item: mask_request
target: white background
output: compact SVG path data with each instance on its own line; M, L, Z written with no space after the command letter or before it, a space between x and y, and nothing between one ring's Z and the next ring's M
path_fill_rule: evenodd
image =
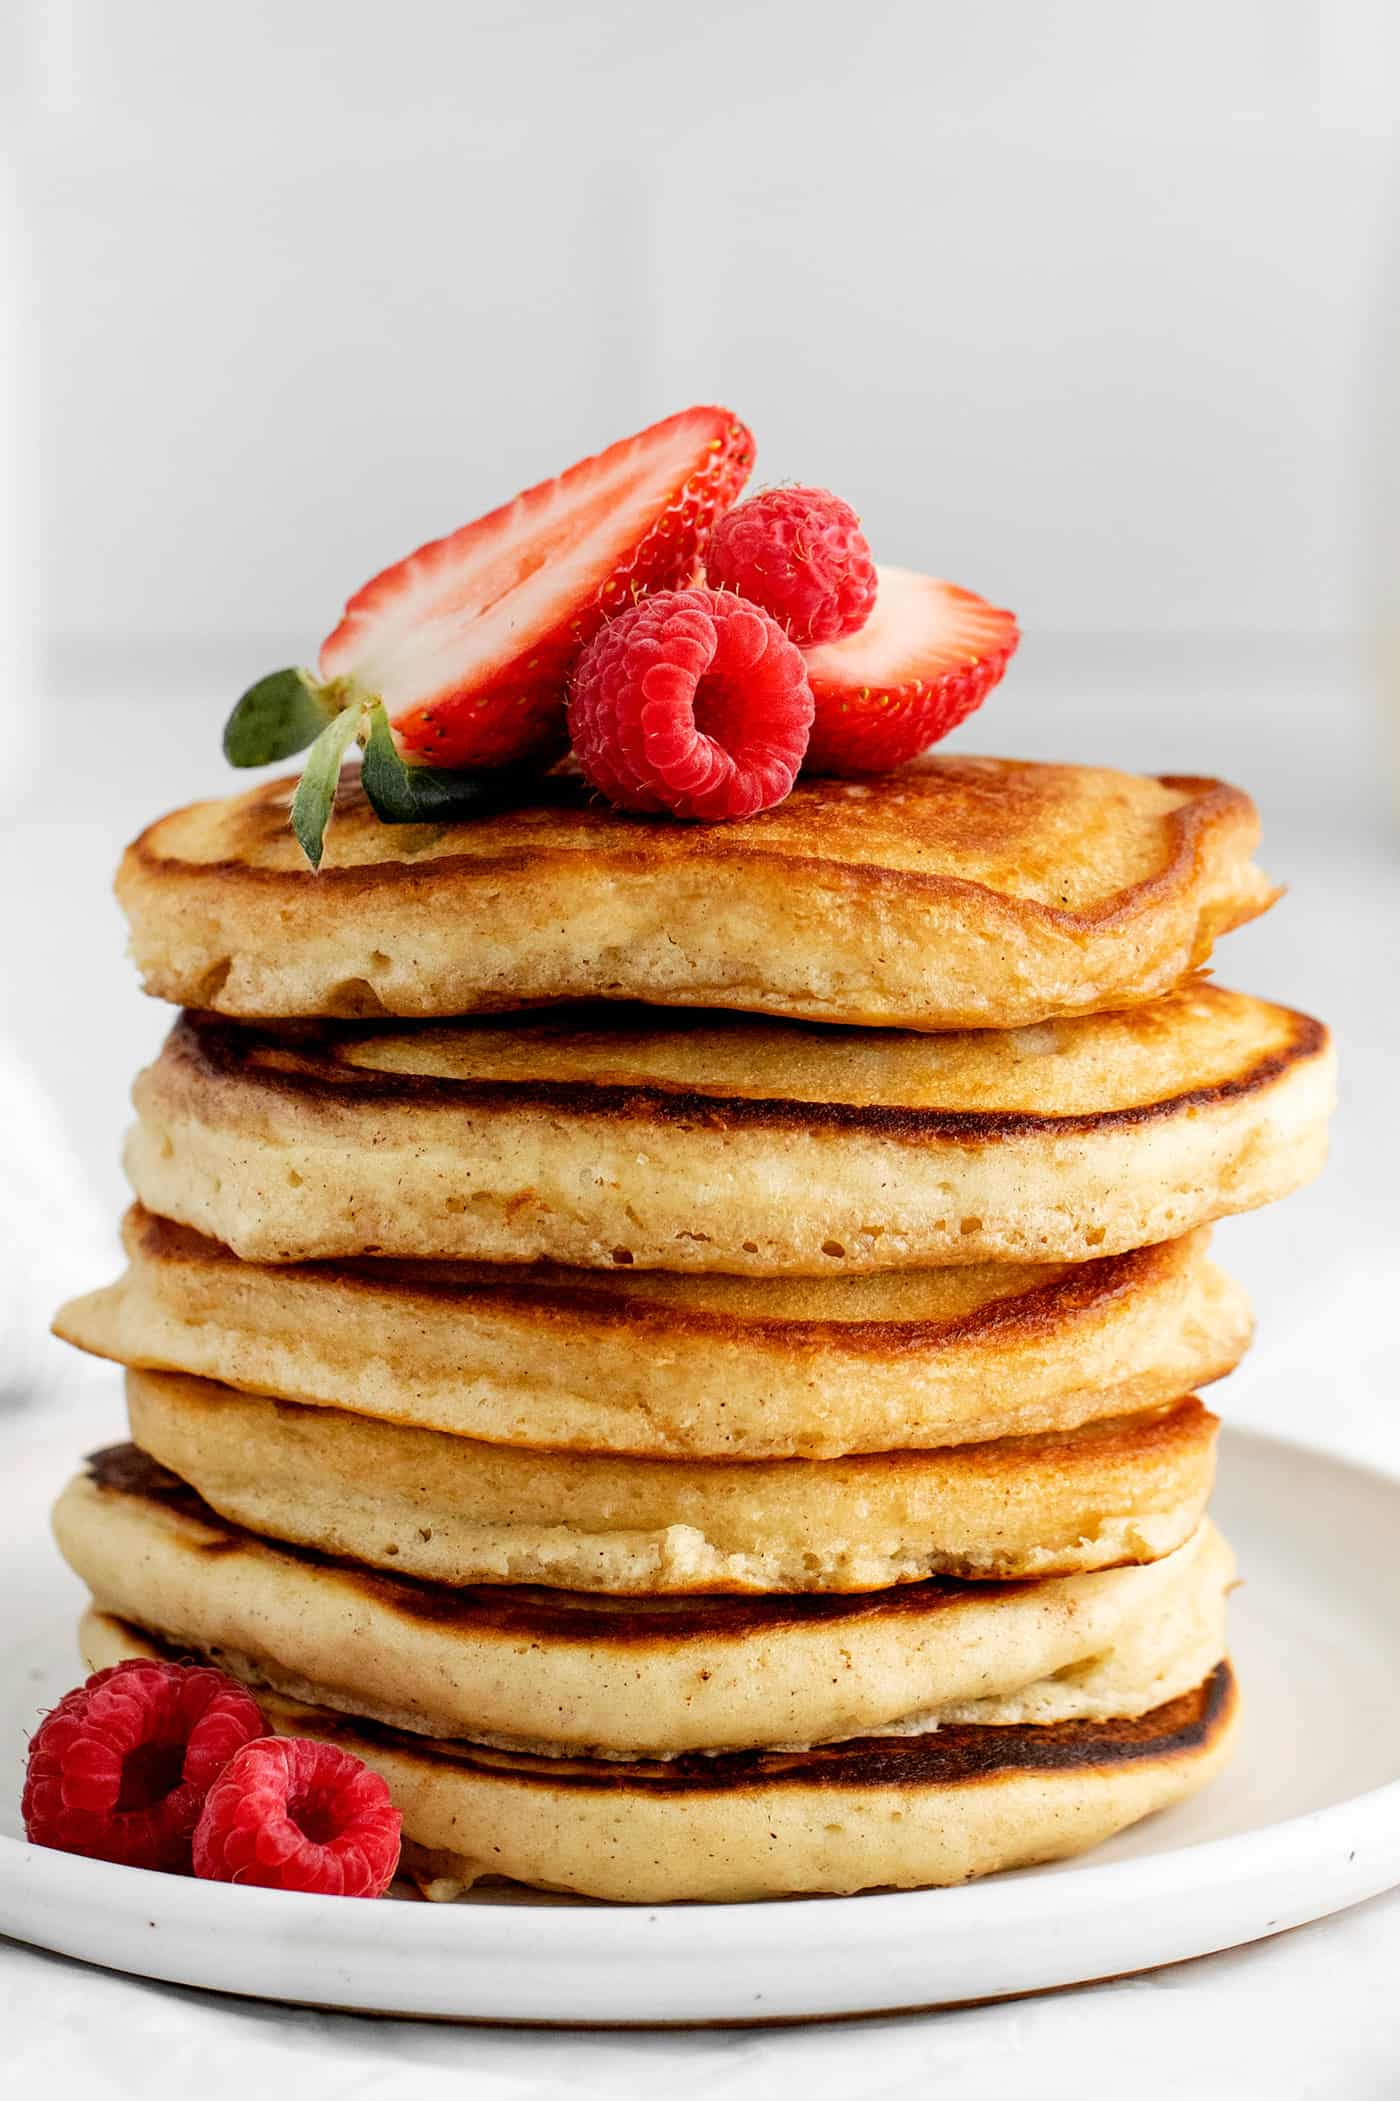
M1382 427L1400 395L1385 387L1400 10L1377 0L882 0L833 4L369 0L13 0L0 14L0 118L19 223L10 294L22 298L42 633L61 644L186 646L247 636L305 654L364 572L604 441L694 398L728 399L757 429L761 474L829 482L857 505L888 557L936 567L1017 604L1036 633L1339 633L1355 625L1358 546Z
M163 806L225 786L216 738L228 701L258 671L308 654L371 569L622 433L695 398L729 401L757 430L760 478L829 482L859 507L880 555L941 571L1018 608L1027 638L1011 677L959 744L1240 778L1264 809L1267 864L1293 895L1220 953L1225 977L1322 1012L1338 1026L1346 1077L1332 1170L1318 1189L1221 1236L1261 1315L1259 1347L1221 1399L1226 1411L1400 1466L1393 1356L1397 911L1390 747L1400 699L1374 672L1400 573L1400 8L1375 0L871 0L863 6L387 0L11 0L0 15L0 883L7 910L0 1015L0 1384L17 1434L91 1375L41 1339L48 1306L109 1268L126 1085L166 1021L134 988L107 882L121 843ZM1012 2008L806 2036L524 2040L223 2008L0 1948L0 2030L29 2080L82 2073L90 2092L237 2092L244 2074L312 2096L460 2087L485 2095L772 2092L922 2094L949 2073L990 2101L1002 2093L1374 2097L1400 2093L1394 1996L1400 1905L1387 1899L1330 1926L1144 1982Z

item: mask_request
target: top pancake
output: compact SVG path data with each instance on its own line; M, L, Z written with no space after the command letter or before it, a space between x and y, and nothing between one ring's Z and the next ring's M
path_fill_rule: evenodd
M1208 958L1215 937L1266 909L1277 892L1251 861L1259 822L1243 793L1214 781L958 756L936 758L869 783L802 779L785 804L746 823L700 826L626 816L597 805L582 782L560 777L539 784L531 803L465 824L386 826L374 816L353 773L342 783L320 875L308 870L288 825L292 782L284 779L170 814L127 849L116 881L147 990L169 1000L238 1017L440 1017L592 997L736 1009L806 1019L923 1029L1010 1027L1140 1002L1163 994Z

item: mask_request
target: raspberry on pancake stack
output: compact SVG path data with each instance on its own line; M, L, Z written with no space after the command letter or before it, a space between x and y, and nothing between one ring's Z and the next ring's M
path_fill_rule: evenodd
M130 1441L98 1453L57 1505L58 1542L93 1594L81 1641L92 1668L143 1655L211 1661L252 1688L275 1730L336 1742L384 1775L403 1819L406 1867L429 1896L492 1878L640 1903L939 1884L1076 1852L1196 1789L1227 1757L1237 1709L1224 1628L1232 1555L1207 1515L1216 1420L1194 1391L1231 1370L1249 1342L1248 1307L1208 1254L1210 1222L1285 1195L1319 1168L1333 1086L1329 1042L1317 1022L1197 977L1217 937L1270 905L1249 800L1219 783L965 757L903 760L890 741L908 698L917 750L1000 675L949 643L949 587L869 567L853 516L837 505L817 562L796 491L730 512L703 589L659 571L571 666L570 730L589 779L561 770L472 808L498 692L548 757L546 696L494 659L466 714L439 690L386 693L409 733L365 719L366 762L307 825L316 772L172 814L129 849L118 882L147 989L186 1008L135 1093L125 1276L64 1308L59 1333L126 1366ZM383 578L354 601L322 676L345 681L368 652L384 690L397 618L422 659L446 647L429 605L406 615ZM583 559L543 491L424 553L477 565L542 516L563 570ZM871 717L885 770L845 779L880 651L899 707ZM616 466L577 483L606 523L625 505ZM420 802L384 822L385 767L413 780ZM403 763L438 736L455 771ZM829 772L791 781L811 732Z

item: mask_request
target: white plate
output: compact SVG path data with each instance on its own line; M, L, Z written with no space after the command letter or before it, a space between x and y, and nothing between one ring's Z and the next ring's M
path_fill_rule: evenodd
M111 1418L98 1429L40 1441L5 1438L8 1528L0 1544L0 1593L8 1602L0 1662L0 1931L116 1970L241 1994L335 2007L475 2020L631 2024L808 2018L961 2003L1120 1975L1239 1944L1338 1910L1400 1882L1400 1599L1392 1544L1400 1533L1400 1482L1278 1440L1226 1432L1216 1509L1247 1579L1233 1606L1234 1655L1247 1706L1242 1742L1232 1767L1199 1799L1147 1821L1082 1861L1011 1873L952 1890L722 1906L619 1908L494 1891L456 1905L372 1904L219 1886L94 1863L25 1844L17 1807L24 1740L37 1715L78 1677L73 1638L81 1590L58 1562L45 1528L46 1506L80 1450L111 1437Z

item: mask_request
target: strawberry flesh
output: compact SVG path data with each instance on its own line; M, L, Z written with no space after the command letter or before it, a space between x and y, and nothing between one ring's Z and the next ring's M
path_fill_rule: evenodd
M697 406L657 424L418 551L374 578L349 601L340 624L321 648L319 668L322 680L342 680L385 701L402 750L444 767L488 766L551 758L565 747L565 685L571 664L605 618L654 590L686 585L695 574L711 529L741 490L755 455L751 434L727 409Z
M839 775L883 772L915 758L974 711L1003 674L1020 638L1016 617L954 584L906 570L880 567L874 608L864 627L840 640L803 651L816 707L804 771Z

